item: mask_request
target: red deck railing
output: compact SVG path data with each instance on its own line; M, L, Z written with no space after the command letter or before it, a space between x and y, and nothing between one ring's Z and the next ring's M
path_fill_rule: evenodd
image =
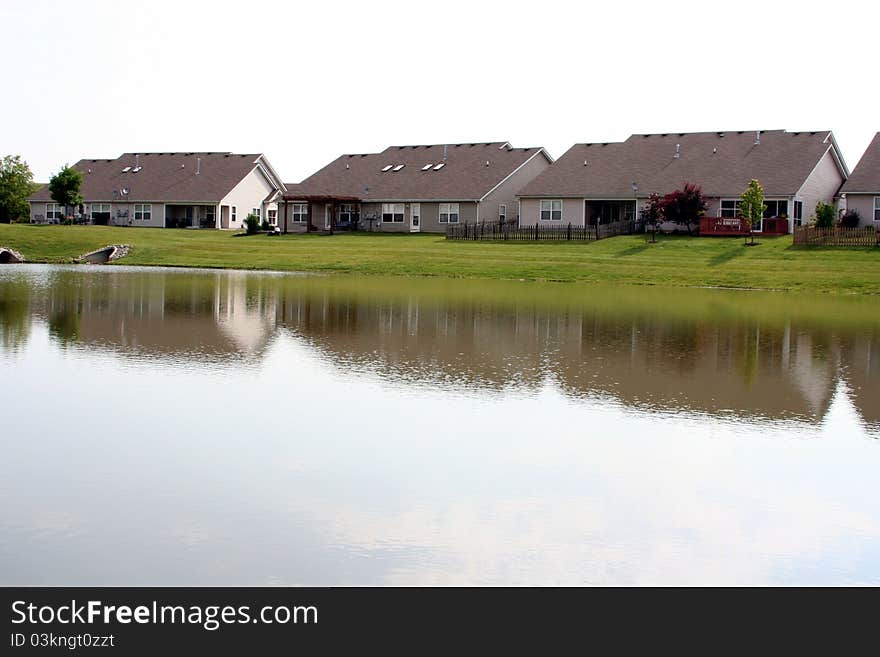
M700 222L700 236L744 236L749 234L748 224L744 218L740 217L701 217ZM788 218L764 218L761 234L766 235L788 235Z

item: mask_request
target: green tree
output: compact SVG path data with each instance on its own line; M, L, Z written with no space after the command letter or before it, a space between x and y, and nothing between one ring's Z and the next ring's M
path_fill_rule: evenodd
M65 207L65 215L68 207L75 206L83 203L83 197L80 191L83 180L83 176L81 172L65 164L65 166L55 175L50 179L49 186L51 198L57 203Z
M34 184L32 172L26 162L17 155L6 155L0 161L0 223L8 223L29 217L29 208L28 197L35 192L38 186Z
M752 245L754 242L753 225L761 220L767 208L764 202L764 192L763 188L757 179L752 179L747 188L740 196L740 213L747 223Z
M821 228L829 228L833 227L836 213L833 205L819 200L815 208L815 226Z

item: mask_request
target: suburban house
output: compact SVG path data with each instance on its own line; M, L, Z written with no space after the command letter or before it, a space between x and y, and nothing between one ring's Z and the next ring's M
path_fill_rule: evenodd
M127 153L115 159L82 159L73 166L83 174L81 190L84 202L75 208L64 208L52 201L48 186L44 186L29 198L32 223L57 223L68 215L81 222L128 226L157 227L240 229L249 213L273 223L277 216L277 200L285 190L280 178L262 154L234 154L226 152L162 153Z
M517 221L517 194L522 187L547 168L553 160L542 147L514 148L507 141L437 145L392 146L379 153L343 155L298 184L288 184L279 205L278 225L283 232L326 231L356 227L365 230L401 232L444 232L449 224L480 221Z
M738 216L739 197L753 177L765 187L766 218L753 227L756 232L789 232L797 225L808 222L818 200L832 202L849 173L831 131L793 132L774 130L723 132L636 134L621 142L576 144L519 192L521 225L592 225L634 219L651 193L665 194L680 188L686 181L700 185L709 205L706 216L732 219Z
M840 192L846 210L857 210L860 215L860 226L880 226L880 131L874 137L868 148L848 179L843 185Z

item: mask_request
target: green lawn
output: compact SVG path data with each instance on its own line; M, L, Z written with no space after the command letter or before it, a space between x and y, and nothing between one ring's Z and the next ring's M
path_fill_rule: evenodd
M712 286L868 294L880 294L880 250L865 248L793 248L790 237L758 238L759 246L746 247L740 238L701 238L662 236L657 244L647 244L643 236L622 236L591 243L516 243L448 242L440 235L342 234L331 236L306 235L234 237L230 232L84 226L37 226L0 224L0 246L11 246L33 262L68 262L86 252L114 242L132 245L131 253L120 264L310 271L371 274L563 281L583 281L670 286Z

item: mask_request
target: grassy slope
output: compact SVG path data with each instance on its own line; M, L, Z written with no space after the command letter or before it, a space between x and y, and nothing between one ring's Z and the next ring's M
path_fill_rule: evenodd
M437 235L340 234L333 236L235 237L228 232L73 226L0 225L0 244L21 251L28 260L38 262L66 262L83 253L110 243L131 244L132 252L121 264L245 268L378 274L571 281L594 281L671 286L716 286L874 294L880 293L880 252L866 248L791 248L791 238L760 238L758 247L744 247L742 239L661 237L658 244L648 245L642 236L624 236L593 243L501 243L449 242Z

